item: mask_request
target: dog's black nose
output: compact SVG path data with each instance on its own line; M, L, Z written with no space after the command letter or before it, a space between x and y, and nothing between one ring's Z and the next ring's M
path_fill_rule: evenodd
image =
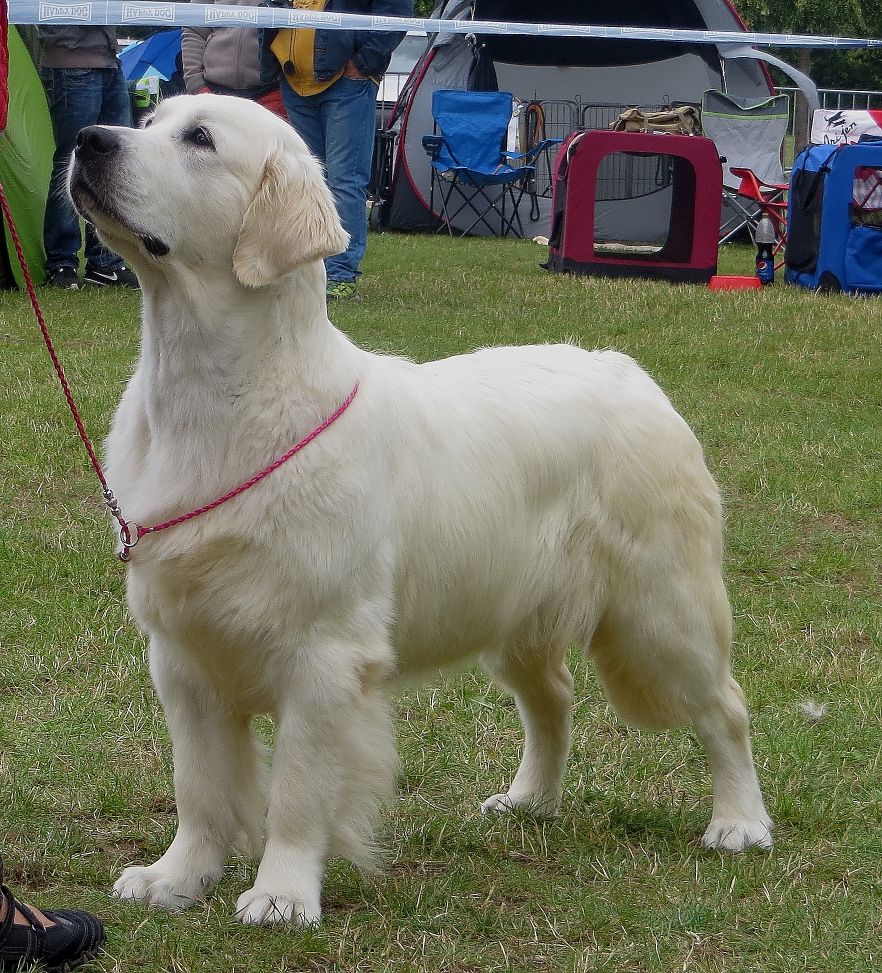
M117 151L120 145L120 137L114 128L102 126L89 126L80 130L76 140L76 152L79 157L85 159L92 157L104 155L105 156Z

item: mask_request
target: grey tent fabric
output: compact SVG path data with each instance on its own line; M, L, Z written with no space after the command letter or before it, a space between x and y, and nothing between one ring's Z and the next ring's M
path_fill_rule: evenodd
M792 79L805 97L810 112L820 107L820 100L817 87L811 78L788 63L766 51L759 50L744 44L738 45L719 45L721 57L734 60L741 59L746 59L768 63L778 68Z

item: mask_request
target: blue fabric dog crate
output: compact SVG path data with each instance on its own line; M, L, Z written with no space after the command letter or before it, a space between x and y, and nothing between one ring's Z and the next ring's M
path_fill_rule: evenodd
M858 293L882 292L882 140L867 140L855 144L810 146L799 155L792 170L788 206L788 230L785 277L789 282L812 289Z

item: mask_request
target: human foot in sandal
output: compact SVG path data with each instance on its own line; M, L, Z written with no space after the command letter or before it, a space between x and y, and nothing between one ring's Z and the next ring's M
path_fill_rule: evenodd
M4 883L3 862L0 856L0 971L19 971L41 963L46 970L64 973L74 969L95 956L105 941L104 929L99 920L90 913L67 909L42 911L16 900Z

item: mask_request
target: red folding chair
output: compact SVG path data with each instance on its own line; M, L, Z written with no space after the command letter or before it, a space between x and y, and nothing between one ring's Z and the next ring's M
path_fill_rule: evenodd
M784 264L784 255L786 248L787 226L787 205L786 194L789 187L787 183L766 183L760 180L751 169L740 167L731 167L729 171L741 181L736 191L737 199L746 201L751 210L747 224L753 237L759 219L763 216L768 216L775 230L776 242L773 250L776 270Z

